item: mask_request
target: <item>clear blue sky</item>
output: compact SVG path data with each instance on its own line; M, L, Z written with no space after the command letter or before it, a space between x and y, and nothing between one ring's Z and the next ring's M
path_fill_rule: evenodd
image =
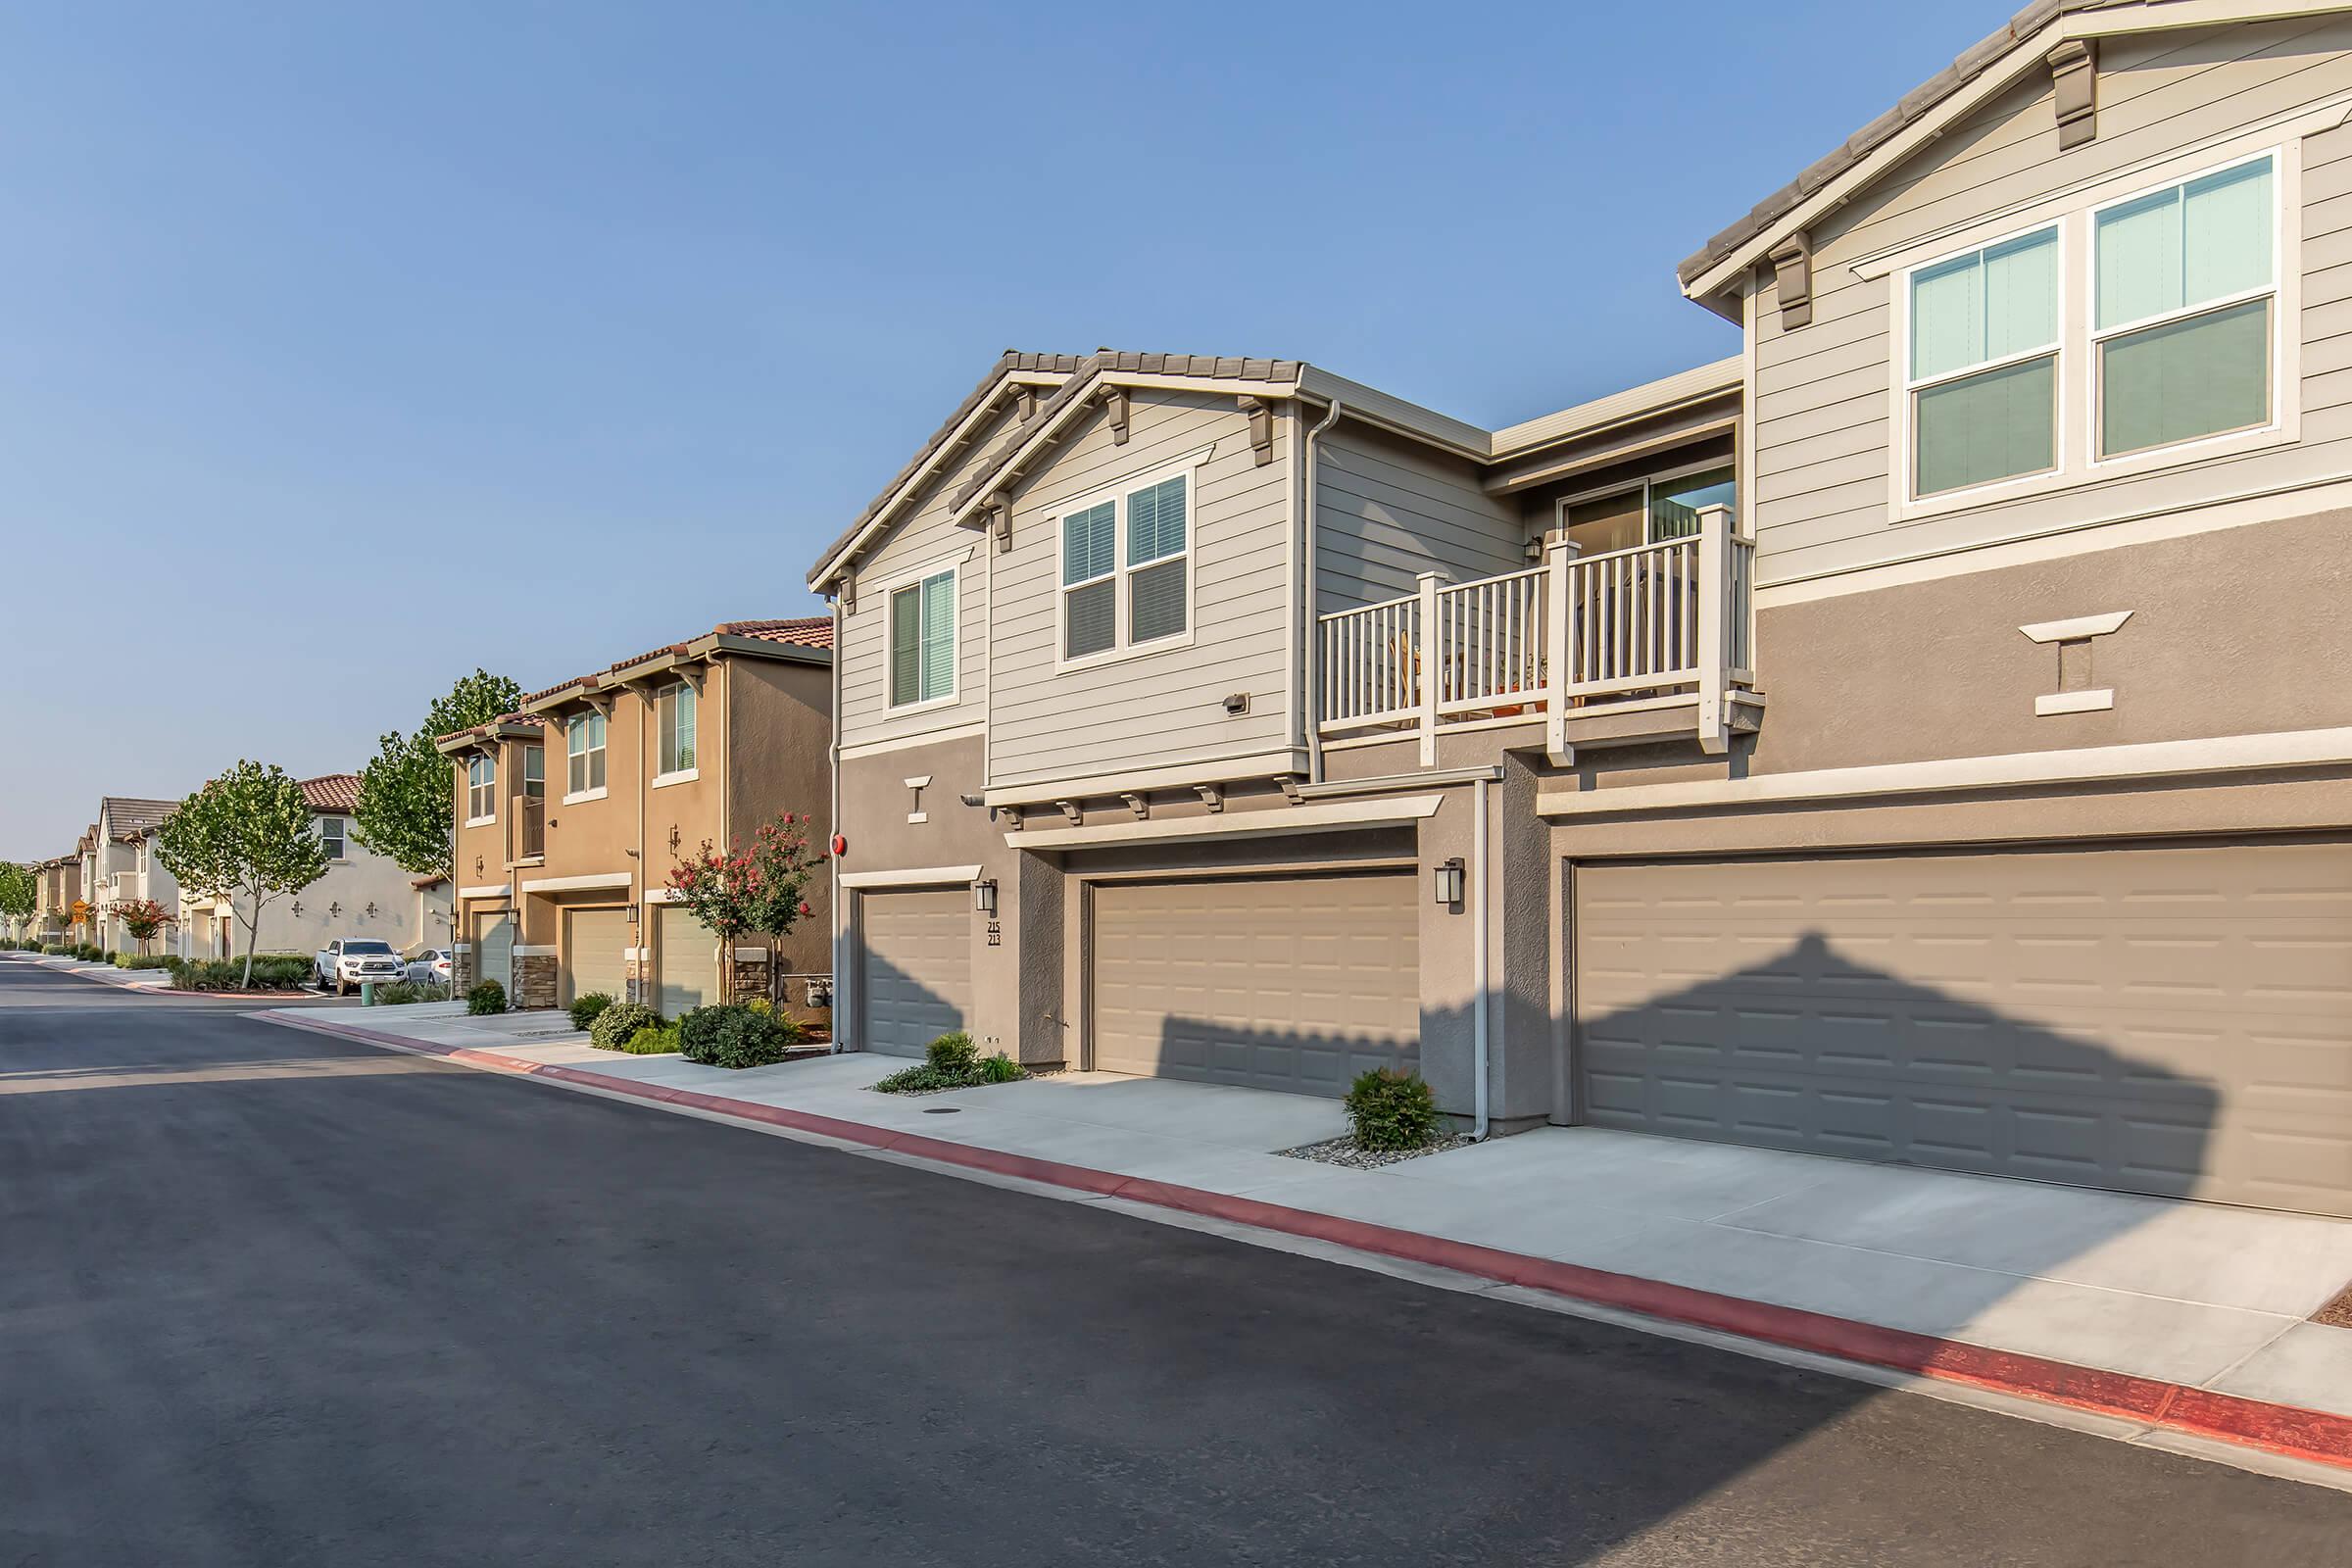
M1884 0L1687 1L1679 5L931 6L76 4L0 12L0 560L4 567L0 856L64 853L105 793L178 796L244 755L305 774L351 768L476 663L536 686L729 618L815 612L805 569L1003 348L1158 350L1299 357L1482 424L1514 421L1738 350L1734 332L1676 293L1675 262L2004 19L2005 3L1887 6Z

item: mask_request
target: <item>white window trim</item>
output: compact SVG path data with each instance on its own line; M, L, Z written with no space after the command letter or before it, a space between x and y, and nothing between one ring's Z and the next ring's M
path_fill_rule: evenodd
M1056 503L1043 516L1054 539L1054 638L1055 673L1073 672L1193 647L1198 637L1199 470L1213 453L1214 443L1156 466L1095 487L1081 495ZM1185 479L1186 544L1184 551L1133 566L1127 564L1128 517L1127 498L1132 492L1177 477ZM1185 630L1138 644L1129 642L1129 581L1135 572L1175 561L1185 563ZM1111 573L1076 585L1064 582L1067 541L1062 518L1107 501L1114 506L1113 566ZM1067 656L1065 604L1072 589L1107 580L1114 583L1114 644L1098 653L1072 658Z
M2072 444L2070 381L2072 305L2069 282L2070 221L2062 216L1978 238L1902 267L1894 272L1889 304L1895 329L1892 333L1896 445L1888 452L1892 480L1903 507L1917 511L1941 511L2059 478L2069 472ZM1956 259L2045 231L2055 234L2057 298L2054 303L2058 333L2052 342L1920 379L1912 374L1912 293L1914 276ZM1916 492L1915 408L1918 392L2043 358L2053 358L2053 465L2047 468L1923 495Z
M327 822L336 823L337 829L331 840L333 848L328 857L330 863L342 863L348 859L348 820L338 814L330 814L319 817L319 836L322 849L330 842L325 829Z
M486 815L468 815L465 825L469 828L492 825L497 821L496 800L498 767L495 760L476 757L468 760L466 775L467 808L470 813L472 806L472 792L476 787L487 789L492 809ZM488 778L478 787L473 780L473 769L476 762L488 762Z
M601 714L574 714L565 720L565 778L568 787L572 773L571 765L574 760L583 760L603 754L608 784L593 785L580 790L568 790L563 798L563 805L605 798L608 791L610 774L609 734L609 720L604 743L593 746L585 746L576 752L571 749L571 742L574 725L584 726L591 717L602 718Z
M2346 118L2340 109L2324 120L2281 127L2278 122L2222 136L2096 184L2078 184L2034 205L2011 210L1973 228L1949 229L1927 244L1855 262L1856 276L1888 279L1890 442L1887 466L1888 526L1901 526L2061 492L2070 488L2289 445L2301 434L2303 135ZM2095 456L2095 367L2090 360L2095 291L2094 213L2120 203L2267 156L2274 158L2276 309L2273 316L2273 423L2103 459ZM2060 226L2062 345L2059 377L2058 468L1920 498L1912 495L1913 461L1908 377L1910 352L1909 273L2054 222Z
M654 706L657 761L661 761L668 744L662 734L662 703L679 692L691 692L695 700L695 752L699 762L700 750L700 718L701 693L689 682L680 679L656 690ZM694 764L685 767L668 769L657 774L653 782L657 787L665 780L675 782L696 776Z
M699 780L699 768L687 768L655 775L650 781L649 788L660 789Z
M2085 362L2089 404L2085 439L2090 470L2126 469L2152 456L2168 457L2211 447L2248 444L2248 438L2276 438L2284 423L2289 390L2280 373L2285 355L2286 272L2302 270L2285 267L2285 148L2275 145L2100 201L2088 209L2084 269L2084 322L2088 339ZM2096 238L2100 214L2151 194L2256 163L2266 158L2272 162L2272 269L2264 285L2102 329L2096 325L2097 290ZM2264 299L2270 300L2270 417L2262 423L2109 456L2099 452L2099 433L2103 427L2104 380L2100 348L2113 339Z
M464 824L468 828L475 828L484 826L495 825L497 819L496 814L486 816L468 817Z
M962 567L969 554L968 550L954 557L934 562L893 576L889 581L861 591L878 601L882 617L883 671L882 679L886 715L894 717L924 712L954 706L963 700L962 661ZM943 696L900 704L890 702L894 664L892 604L894 594L944 574L952 578L951 594L955 607L952 622L951 690Z

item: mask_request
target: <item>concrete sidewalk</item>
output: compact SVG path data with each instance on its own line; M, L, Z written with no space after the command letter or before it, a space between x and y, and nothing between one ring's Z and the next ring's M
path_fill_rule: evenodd
M529 1071L549 1067L655 1098L716 1096L756 1118L764 1110L864 1129L859 1142L919 1138L956 1162L1006 1169L1105 1192L1104 1177L1136 1184L1120 1195L1206 1212L1220 1199L1229 1216L1533 1284L1594 1300L1893 1366L1926 1353L1933 1364L1908 1369L2127 1415L2148 1400L2160 1420L2203 1396L2321 1412L2352 1460L2352 1332L2306 1321L2352 1278L2352 1223L1587 1129L1549 1128L1363 1172L1275 1154L1345 1131L1337 1102L1258 1091L1083 1072L912 1099L873 1094L869 1085L904 1061L851 1054L741 1072L595 1051L580 1038L515 1039L518 1030L564 1027L560 1013L469 1019L446 1004L323 1014L300 1009L255 1015ZM2056 1365L2027 1378L2012 1357ZM2258 1446L2315 1451L2301 1437Z
M32 963L50 969L74 974L135 991L154 991L170 988L172 978L169 971L161 969L125 970L107 962L92 962L55 955L36 955L17 951L6 956L19 961Z

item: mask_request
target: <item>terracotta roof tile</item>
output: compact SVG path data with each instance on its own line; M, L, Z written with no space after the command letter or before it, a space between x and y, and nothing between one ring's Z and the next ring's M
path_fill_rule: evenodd
M834 622L828 615L786 619L755 620L723 623L716 628L719 633L799 647L828 649L833 647Z
M303 780L300 785L307 805L317 811L352 812L356 810L358 802L359 776L351 773L337 773Z

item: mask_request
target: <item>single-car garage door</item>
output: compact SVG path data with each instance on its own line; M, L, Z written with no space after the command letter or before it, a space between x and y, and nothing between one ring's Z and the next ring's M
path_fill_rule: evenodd
M901 1054L920 1054L937 1036L964 1028L970 1015L971 893L964 888L860 894L859 913L862 953L860 995L863 1017L860 1040L866 1050Z
M628 945L627 910L621 907L567 910L565 915L559 1004L567 1006L581 995L600 993L616 1000L626 996L625 951Z
M1418 1066L1419 1005L1416 884L1412 874L1374 874L1099 884L1093 891L1093 1066L1098 1069L1331 1096L1343 1095L1354 1076L1379 1065L1413 1070Z
M2184 843L2101 849L1588 865L1575 871L1575 989L1584 1119L1600 1126L2352 1216L2352 844Z
M671 905L655 906L658 940L658 1010L664 1019L674 1020L717 999L719 993L716 936L687 908Z
M511 911L497 910L478 913L475 917L474 973L476 982L495 981L512 995L512 950L514 939L514 924Z

